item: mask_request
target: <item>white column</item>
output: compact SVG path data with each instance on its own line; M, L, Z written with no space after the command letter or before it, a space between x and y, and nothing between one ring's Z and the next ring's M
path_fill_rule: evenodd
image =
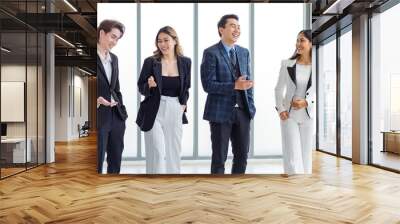
M363 15L353 20L352 29L352 53L353 51L352 60L353 63L352 70L353 75L352 80L352 93L353 97L352 104L353 109L352 114L352 159L354 163L361 164L368 164L368 15Z
M312 3L304 3L303 10L303 29L311 29L312 19Z
M55 46L54 41L54 35L50 33L46 35L46 60L47 64L46 67L46 98L47 96L46 103L46 139L46 163L51 163L55 161L55 147L54 143L55 127L55 69L54 71L55 65L55 55L54 50Z
M55 162L55 147L54 143L55 127L55 45L54 34L50 33L46 35L46 95L46 159L45 163L50 163ZM46 1L46 12L54 12L54 5L50 1Z

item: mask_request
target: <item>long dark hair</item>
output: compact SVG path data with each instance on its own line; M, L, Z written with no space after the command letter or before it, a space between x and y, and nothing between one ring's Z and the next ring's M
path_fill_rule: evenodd
M161 59L162 55L162 53L158 47L157 43L160 33L164 33L172 37L172 39L174 39L176 43L174 51L176 56L176 57L181 56L183 56L183 51L178 37L176 32L173 28L169 26L164 26L166 27L162 27L158 32L155 39L155 45L157 49L153 52L153 57L159 60Z
M298 35L303 34L306 39L311 42L312 42L312 33L310 29L305 29L307 30L303 30L298 33ZM289 59L291 60L296 59L301 55L297 54L297 50L296 49L294 53ZM312 55L312 49L310 52L310 58Z

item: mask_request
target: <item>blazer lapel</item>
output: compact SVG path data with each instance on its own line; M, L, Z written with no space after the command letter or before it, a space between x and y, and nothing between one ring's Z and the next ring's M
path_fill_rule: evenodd
M182 95L184 87L184 77L185 73L183 71L183 66L182 59L179 55L177 58L177 63L180 82L180 91L181 95Z
M118 70L117 72L117 67L116 60L114 60L113 56L112 58L112 64L111 62L112 68L111 83L110 85L111 89L114 89L116 84L117 77L118 73L117 75Z
M106 73L101 60L98 54L97 57L97 66L100 71L101 75L102 75L109 85L110 85L110 84L106 75Z
M294 84L297 86L296 81L296 63L293 63L295 64L291 67L288 66L287 69L290 77ZM312 83L312 74L311 74L307 84L307 90L311 87Z
M161 75L162 71L162 66L161 61L154 59L155 60L153 64L153 69L155 82L157 83L157 86L161 94L162 86L162 73Z
M311 87L312 83L312 71L311 74L307 84L307 89L305 90L307 90Z
M291 67L287 67L288 72L291 79L296 86L296 64L295 64Z
M242 62L244 58L242 53L243 53L241 49L239 47L235 47L236 54L237 58L237 61L239 69L240 75L239 73L240 77L243 73L244 75L244 70L243 68L244 64ZM249 90L245 90L243 91L245 95L245 99L247 102L247 106L248 104L248 98L247 91ZM246 79L250 79L249 74L246 74Z
M231 64L227 54L223 45L221 41L218 46L219 46L220 53L223 57L228 67L233 78L235 79L234 70Z
M243 53L239 47L236 47L235 50L236 51L237 59L239 67L240 75L244 74L246 73L244 69L243 68L244 64L242 63L244 58L245 58L243 54L241 53ZM245 74L248 76L249 76L249 74Z

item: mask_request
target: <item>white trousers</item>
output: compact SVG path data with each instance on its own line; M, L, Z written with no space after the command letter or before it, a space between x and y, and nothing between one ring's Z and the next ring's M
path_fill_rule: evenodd
M282 147L283 155L284 173L289 175L296 174L312 174L312 147L313 121L308 116L305 110L302 109L297 111L293 110L291 111L287 120L281 122Z
M183 112L182 107L177 97L161 96L160 106L157 114L153 128L149 132L144 132L146 156L146 170L147 174L161 174L165 173L172 174L176 174L180 173L180 158L182 134L182 118Z

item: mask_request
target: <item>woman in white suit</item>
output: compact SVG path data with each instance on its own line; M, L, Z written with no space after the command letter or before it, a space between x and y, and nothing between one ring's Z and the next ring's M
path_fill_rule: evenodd
M315 104L315 83L312 74L312 41L311 30L303 30L297 35L296 50L293 56L287 60L283 60L281 66L278 82L275 88L275 94L276 106L281 122L282 144L283 153L284 173L288 175L297 174L311 174L312 170L312 147L313 141L312 137L313 131L312 108Z

